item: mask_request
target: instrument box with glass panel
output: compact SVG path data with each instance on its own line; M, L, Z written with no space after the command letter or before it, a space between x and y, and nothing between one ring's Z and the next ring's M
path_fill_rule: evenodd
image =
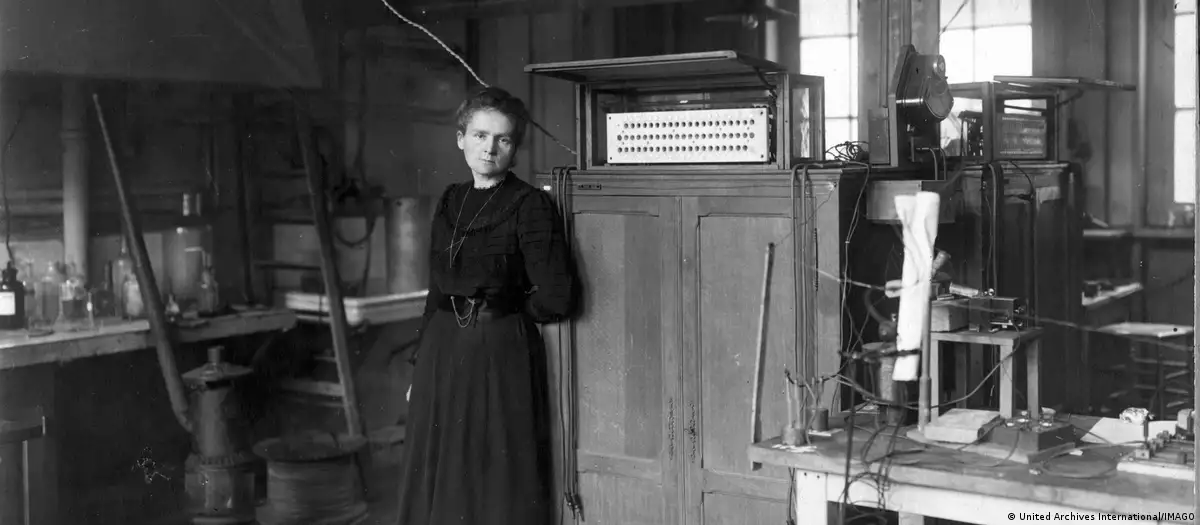
M789 169L797 162L821 160L824 150L824 78L790 73L779 64L729 51L710 52L528 65L525 72L571 81L576 86L578 150L577 165L582 169L635 169L647 167L695 169L700 166L776 169Z
M942 146L951 157L957 157L971 163L989 163L997 161L1059 161L1058 146L1061 129L1060 108L1081 96L1087 91L1130 91L1136 88L1131 85L1105 80L1076 77L1043 77L997 76L993 81L956 84L950 86L955 102L954 107L964 108L954 117L942 122Z

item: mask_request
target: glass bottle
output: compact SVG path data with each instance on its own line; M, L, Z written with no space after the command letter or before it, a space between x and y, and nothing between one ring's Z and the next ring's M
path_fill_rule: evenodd
M9 330L19 330L25 328L25 292L23 283L17 277L18 272L10 259L3 271L0 271L0 329Z
M136 284L136 275L133 270L133 265L129 254L127 241L122 239L120 254L110 262L108 279L110 288L114 296L114 306L119 317L128 318L140 316L140 306L141 301L140 292ZM133 310L137 311L136 315L131 315L128 305L135 302ZM127 281L133 280L135 285L127 287ZM129 299L130 290L136 297Z
M48 326L54 324L60 315L60 304L61 286L64 279L58 262L48 262L46 272L38 283L36 294L40 321Z
M31 262L26 262L22 264L24 276L22 281L25 291L25 302L24 300L26 323L27 327L35 327L38 317L38 307L36 291L37 282L34 279L34 264Z

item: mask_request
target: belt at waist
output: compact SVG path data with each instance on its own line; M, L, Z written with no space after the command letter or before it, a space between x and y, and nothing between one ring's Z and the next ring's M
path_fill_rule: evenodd
M523 302L493 298L468 298L463 296L447 295L442 298L438 305L439 310L455 312L457 315L464 316L468 315L473 307L477 315L482 318L505 316L523 311L524 307ZM471 300L475 300L472 306Z

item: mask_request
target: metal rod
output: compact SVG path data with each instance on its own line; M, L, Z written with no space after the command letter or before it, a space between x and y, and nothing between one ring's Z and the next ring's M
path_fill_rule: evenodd
M30 471L30 452L29 447L30 445L28 440L23 440L21 444L22 460L21 458L22 481L22 489L23 521L24 525L32 525L31 514L31 483L29 469Z
M926 427L931 421L932 408L931 373L937 373L930 370L930 366L932 353L930 332L931 320L931 305L925 308L923 323L921 349L921 374L919 382L919 392L918 423L919 431L923 433Z
M302 151L311 204L321 255L321 271L330 307L330 320L336 364L343 388L343 406L350 438L362 437L363 433L358 409L355 383L349 357L347 319L333 249L333 241L322 180L317 168L318 163L310 141L312 136L312 124L299 96L295 96L295 104L298 138Z
M141 225L126 181L121 173L98 94L92 94L93 101L103 137L114 181L121 212L124 235L130 249L132 260L156 345L157 356L172 408L178 422L189 434L194 430L189 416L188 401L175 359L171 334L166 320L163 301L150 262Z

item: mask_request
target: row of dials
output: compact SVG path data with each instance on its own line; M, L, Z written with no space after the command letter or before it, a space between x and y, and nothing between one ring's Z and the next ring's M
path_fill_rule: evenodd
M688 134L667 134L631 135L618 135L617 140L621 142L628 140L632 141L641 140L702 140L725 139L753 139L756 135L752 132L746 133L710 133Z
M617 152L622 153L633 153L686 152L716 152L739 151L748 151L749 147L745 145L732 145L734 146L722 145L717 146L711 145L705 146L657 146L621 147L617 148Z
M748 120L703 121L695 122L627 122L623 123L622 127L628 129L668 128L685 127L703 127L726 126L734 126L755 125L753 118Z

